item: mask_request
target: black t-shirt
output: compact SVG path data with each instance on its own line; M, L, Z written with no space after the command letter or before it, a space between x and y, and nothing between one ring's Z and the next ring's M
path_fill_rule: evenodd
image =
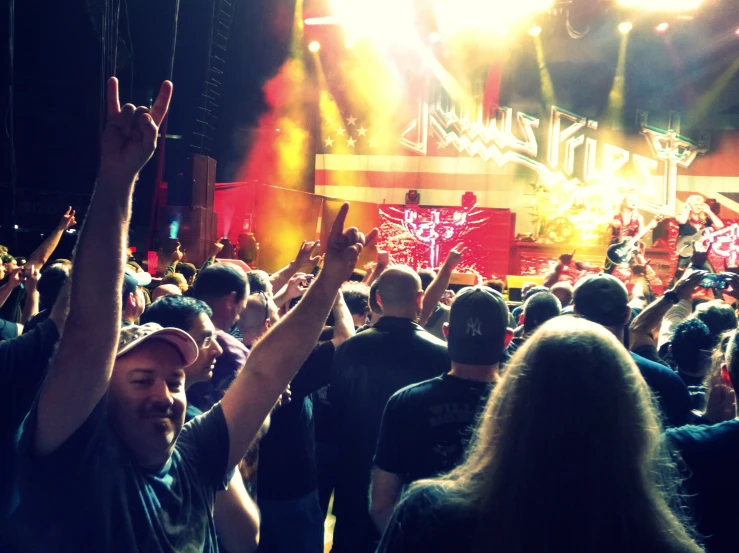
M147 470L137 465L126 446L108 420L106 395L79 429L50 455L40 457L32 452L37 412L34 408L25 423L21 443L21 505L17 519L21 535L26 542L19 551L39 552L112 553L150 552L155 553L179 553L183 552L218 553L213 512L216 493L226 487L229 447L228 428L220 404L184 425L170 460L161 470Z
M433 485L425 485L410 491L396 509L381 540L376 553L468 553L471 549L475 532L478 524L476 512L464 502L450 501L442 489Z
M481 409L486 403L493 384L463 379L447 374L424 382L409 386L395 393L387 403L382 420L374 463L382 470L400 475L407 483L435 476L455 468L462 460Z
M257 475L257 486L260 500L285 500L297 498L307 494L317 488L317 472L315 456L315 431L314 426L312 393L329 383L335 346L329 341L315 347L291 383L291 402L278 408L272 415L270 429L260 442L259 461L259 469Z
M0 416L0 520L7 516L13 502L12 498L16 484L17 457L15 445L15 438L21 424L31 408L46 374L48 363L59 337L59 333L55 323L51 320L46 320L30 332L12 340L0 342L0 389L6 391Z
M679 225L678 236L689 236L695 234L701 230L713 226L713 222L710 218L706 218L705 222L701 224L698 230L688 219L688 222Z
M678 464L686 478L684 482L686 497L699 533L705 537L706 550L712 553L737 553L739 549L739 460L739 420L733 420L710 426L688 426L667 431L666 436L673 449L681 455Z
M632 352L631 354L645 381L657 398L664 420L665 426L678 427L691 422L691 412L692 406L689 392L682 380L675 371L661 364L646 359Z

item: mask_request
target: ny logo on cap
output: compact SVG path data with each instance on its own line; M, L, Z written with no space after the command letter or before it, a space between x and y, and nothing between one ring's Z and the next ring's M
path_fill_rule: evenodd
M467 324L467 333L471 336L482 336L481 323L480 318L476 318L472 319L468 319Z

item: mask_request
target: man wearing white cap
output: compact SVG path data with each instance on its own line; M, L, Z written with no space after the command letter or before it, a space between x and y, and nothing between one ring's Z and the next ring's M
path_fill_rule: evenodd
M221 401L207 413L185 424L184 368L197 358L197 345L184 331L144 326L119 331L121 316L121 287L132 196L137 173L154 153L160 124L167 111L173 85L165 81L152 108L119 105L117 80L111 78L108 84L108 121L102 138L100 174L74 259L70 314L57 352L36 402L25 423L21 439L21 511L18 524L23 540L13 551L94 553L191 552L217 553L218 549L213 513L216 491L223 489L228 474L243 457L272 408L315 345L342 282L350 276L366 238L355 228L343 229L349 205L343 205L330 232L323 270L296 308L274 326L252 350L244 368Z

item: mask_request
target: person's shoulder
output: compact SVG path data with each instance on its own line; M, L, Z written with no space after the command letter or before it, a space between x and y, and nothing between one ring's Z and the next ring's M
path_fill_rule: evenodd
M412 384L400 389L392 395L388 403L398 404L403 403L413 403L421 401L429 395L434 393L439 389L443 387L443 382L442 377L436 377L428 380Z
M732 444L739 444L739 419L735 419L712 425L690 425L666 430L665 434L672 444L677 446L681 449L692 446L729 443L733 445L734 449L737 449L737 445Z
M682 382L682 381L676 371L667 366L648 359L631 351L632 357L637 366L642 372L647 371L652 374Z
M447 343L440 339L421 327L417 325L417 327L414 334L419 343L423 343L427 347L434 349L443 350L445 353L447 350Z

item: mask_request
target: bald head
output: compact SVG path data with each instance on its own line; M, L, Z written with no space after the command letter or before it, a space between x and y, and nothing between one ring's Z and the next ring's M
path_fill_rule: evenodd
M378 280L377 289L377 298L384 315L415 319L419 313L422 295L422 287L421 280L417 273L409 267L402 265L396 265L384 271Z
M182 291L177 285L173 284L162 284L155 289L152 294L152 302L159 298L163 296L172 295L182 295Z
M253 294L249 296L246 304L246 308L242 313L237 323L239 328L242 333L244 342L249 347L266 332L279 319L278 308L270 298L269 300L263 292L259 294Z

